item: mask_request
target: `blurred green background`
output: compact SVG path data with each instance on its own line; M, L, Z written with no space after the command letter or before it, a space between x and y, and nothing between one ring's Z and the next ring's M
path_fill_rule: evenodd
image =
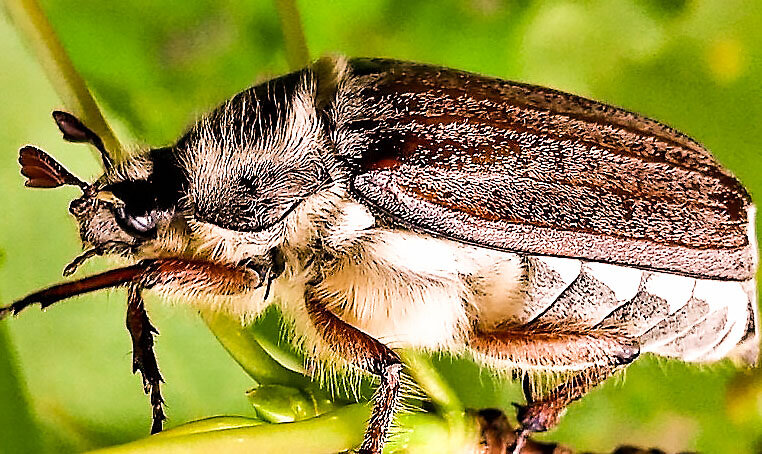
M337 1L298 2L312 58L335 51L352 56L383 56L433 63L557 88L623 106L668 123L705 143L750 189L753 196L762 196L762 9L756 0L669 0L545 1L519 0ZM251 84L288 71L279 21L272 1L158 1L45 0L41 3L71 56L125 142L158 146L171 143L198 115ZM149 427L149 408L138 377L131 374L130 341L124 327L124 292L116 291L72 299L43 313L32 309L15 320L0 323L0 452L76 452L145 437ZM582 450L609 451L622 443L659 447L667 451L762 452L762 379L759 372L741 372L726 364L696 367L644 357L628 370L624 379L612 380L572 407L558 429L545 436ZM76 228L66 209L78 191L74 187L47 191L24 189L16 161L18 147L31 142L49 151L81 178L97 177L100 164L84 146L63 143L49 113L62 105L36 61L5 16L0 18L0 303L5 305L29 292L60 280L62 267L80 251ZM192 311L149 300L149 310L161 333L156 346L165 378L170 427L193 419L218 414L252 415L243 392L251 383ZM437 363L470 407L499 406L512 415L509 402L519 399L516 384L498 383L466 362L443 359ZM82 273L104 269L109 263L101 258L86 265Z

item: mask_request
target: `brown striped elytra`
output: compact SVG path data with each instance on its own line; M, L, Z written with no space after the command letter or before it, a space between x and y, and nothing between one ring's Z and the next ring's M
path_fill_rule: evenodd
M383 155L374 148L359 151L363 169L356 178L356 192L370 203L404 222L449 238L516 251L583 258L703 277L746 280L753 276L756 253L748 235L751 200L745 189L698 143L671 128L631 112L553 90L424 65L374 60L358 63L373 86L363 92L365 113L375 119L372 127L356 133L367 136L372 145L385 144ZM412 220L411 211L436 211L436 220ZM593 242L601 247L576 248L568 243ZM391 105L386 101L391 93L406 93ZM476 223L494 231L487 239ZM379 162L399 162L394 166L379 166ZM337 128L354 128L351 121ZM538 239L526 242L527 233Z

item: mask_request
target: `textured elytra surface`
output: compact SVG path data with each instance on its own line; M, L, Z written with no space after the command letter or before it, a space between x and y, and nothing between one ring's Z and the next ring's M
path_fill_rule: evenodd
M351 65L357 76L356 85L345 94L344 110L356 109L356 116L339 116L336 136L354 139L349 145L338 140L338 149L358 166L354 187L358 195L403 223L461 241L513 251L575 257L701 277L746 280L753 275L755 253L748 236L750 198L744 189L700 144L670 128L633 113L549 89L507 82L442 68L383 60L354 60Z

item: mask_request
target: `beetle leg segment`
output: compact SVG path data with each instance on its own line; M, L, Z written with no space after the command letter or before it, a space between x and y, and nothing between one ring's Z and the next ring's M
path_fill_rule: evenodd
M176 258L164 258L162 259L147 259L126 267L111 270L74 281L59 284L31 294L5 307L0 307L0 320L10 315L15 315L33 304L39 304L42 309L64 299L102 289L133 284L138 285L142 288L151 288L157 286L173 286L177 288L192 289L200 293L219 295L233 295L257 288L264 283L257 273L220 264Z
M512 452L519 453L529 433L545 431L556 425L567 406L584 395L620 367L630 363L640 354L638 341L614 329L562 327L554 325L529 324L525 325L505 325L489 331L477 331L469 341L469 346L478 354L482 354L494 361L493 366L518 368L526 371L579 372L542 398L536 398L528 381L522 382L527 405L518 407L518 419L520 426Z
M532 402L528 402L525 406L517 405L517 417L522 430L533 432L545 431L557 424L566 407L573 402L579 399L592 389L614 373L618 368L613 366L608 368L598 368L594 370L581 372L555 388L545 397Z
M155 353L153 349L154 341L154 335L159 333L151 323L146 312L141 294L141 288L135 285L130 285L128 292L128 301L126 321L126 325L132 339L133 357L133 373L140 371L142 376L145 393L150 395L150 401L152 408L152 420L151 435L161 431L163 422L166 418L163 408L164 401L161 394L160 385L164 380L160 373Z
M380 377L380 384L374 397L374 405L359 453L367 454L381 454L388 430L398 406L402 363L398 355L388 347L374 338L344 321L327 309L323 300L312 287L308 287L305 300L308 313L312 322L325 341L333 351L355 366Z
M554 372L570 372L587 370L595 368L615 367L632 362L640 354L640 347L636 340L613 328L591 328L531 323L523 325L503 325L491 330L476 331L469 340L469 346L478 354L482 354L497 367L513 368L525 371Z
M554 427L559 421L568 406L573 402L581 398L594 387L601 383L621 367L611 366L582 372L574 376L554 389L543 399L532 402L528 402L525 406L514 404L517 409L517 419L520 427L516 432L516 438L512 447L512 454L520 454L523 447L526 443L529 435L533 432L542 432Z
M505 454L509 445L509 439L512 435L513 431L505 415L502 411L495 409L484 409L477 412L476 419L480 428L480 443L483 454Z

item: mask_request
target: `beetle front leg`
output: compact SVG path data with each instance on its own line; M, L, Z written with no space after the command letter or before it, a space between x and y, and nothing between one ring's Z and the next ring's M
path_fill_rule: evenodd
M152 411L152 418L151 435L161 431L163 422L166 418L163 408L164 401L160 389L160 385L163 381L153 347L154 343L153 336L159 333L151 323L145 310L140 288L135 285L130 285L128 293L128 303L126 321L126 325L131 336L133 351L133 373L141 372L145 393L149 395Z
M330 348L350 363L364 370L380 377L380 384L374 397L374 404L360 451L364 454L381 454L388 430L399 403L400 377L402 362L397 354L378 340L347 323L330 311L313 287L308 287L306 294L306 305L311 321Z

